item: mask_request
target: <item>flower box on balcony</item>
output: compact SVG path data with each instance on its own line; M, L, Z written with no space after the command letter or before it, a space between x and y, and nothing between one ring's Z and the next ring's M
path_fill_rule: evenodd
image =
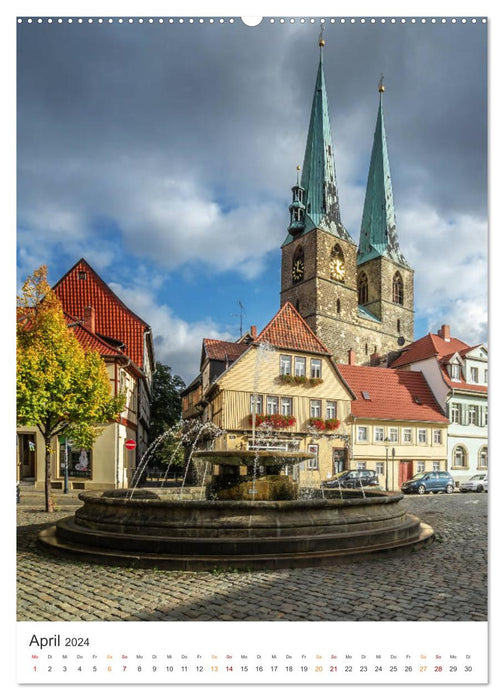
M296 422L296 418L292 415L270 414L257 414L255 417L255 424L257 428L261 425L266 425L274 429L281 429L293 426ZM251 426L253 423L253 416L249 415L249 422Z
M325 430L325 421L322 419L313 417L309 419L309 424L310 426L315 428L320 431Z
M323 383L323 379L319 377L313 377L309 378L304 375L298 375L282 374L279 376L279 380L281 383L295 385L302 385L317 386Z
M325 429L328 430L334 430L340 427L340 422L339 420L335 418L330 418L332 419L326 419L325 424Z

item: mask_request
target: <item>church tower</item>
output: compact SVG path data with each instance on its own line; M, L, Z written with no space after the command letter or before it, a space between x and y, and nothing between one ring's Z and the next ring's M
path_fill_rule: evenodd
M324 39L319 40L320 56L302 173L292 190L288 234L282 246L281 305L290 301L318 337L331 351L336 362L347 362L348 350L353 350L358 364L376 363L380 357L383 363L404 344L413 341L413 274L399 248L397 234L383 113L383 81L379 84L380 99L358 248L342 223L340 212L323 64Z
M360 235L357 263L357 282L359 307L381 321L381 333L389 338L383 340L382 352L388 350L393 351L414 340L414 273L400 250L396 227L396 222L383 110L383 96L385 89L382 78L379 84L379 105L368 177Z
M344 327L352 327L357 313L357 294L356 281L357 247L341 221L323 63L324 40L319 38L320 55L301 179L294 186L287 237L282 246L281 304L291 302L322 342L332 349L337 345L336 335L344 338L344 329L336 327L335 321L341 321Z

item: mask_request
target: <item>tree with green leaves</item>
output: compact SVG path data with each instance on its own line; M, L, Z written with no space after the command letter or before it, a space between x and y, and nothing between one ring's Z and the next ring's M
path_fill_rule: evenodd
M104 362L97 351L85 351L67 324L60 301L47 282L47 266L41 266L24 283L21 295L18 299L17 320L17 421L20 426L36 426L42 434L45 445L45 506L47 512L53 512L54 508L51 492L51 459L54 438L60 436L69 438L81 448L90 449L106 423L113 421L124 408L124 396L111 396L109 379Z
M185 384L181 377L170 372L172 368L157 361L153 380L149 440L151 444L164 433L178 423L181 417L182 407L180 392L185 388ZM171 463L171 470L175 470L183 465L184 457L184 451L180 450L174 455L177 443L177 436L169 437L161 441L152 457L151 466L162 472Z

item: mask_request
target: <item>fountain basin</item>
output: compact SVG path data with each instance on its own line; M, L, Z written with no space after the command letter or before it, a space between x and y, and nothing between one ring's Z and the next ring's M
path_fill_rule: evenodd
M365 498L356 498L354 491L351 498L273 501L174 501L143 493L134 498L125 498L123 493L102 495L83 493L78 496L85 504L72 517L64 519L39 534L42 544L97 561L183 570L212 570L216 568L246 569L250 568L271 569L292 567L330 565L344 558L409 550L432 542L434 534L432 528L404 511L402 494L368 491Z

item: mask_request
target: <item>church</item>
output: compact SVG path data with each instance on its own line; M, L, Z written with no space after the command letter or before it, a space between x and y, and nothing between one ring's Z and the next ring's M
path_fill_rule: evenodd
M323 63L324 40L320 38L320 56L302 171L298 168L298 179L292 190L288 234L282 246L281 281L281 307L288 301L292 304L315 334L330 351L336 363L346 362L349 350L354 352L357 364L387 366L403 346L414 340L414 272L401 252L397 230L384 119L384 87L382 79L379 85L379 102L358 246L346 229L341 219Z

